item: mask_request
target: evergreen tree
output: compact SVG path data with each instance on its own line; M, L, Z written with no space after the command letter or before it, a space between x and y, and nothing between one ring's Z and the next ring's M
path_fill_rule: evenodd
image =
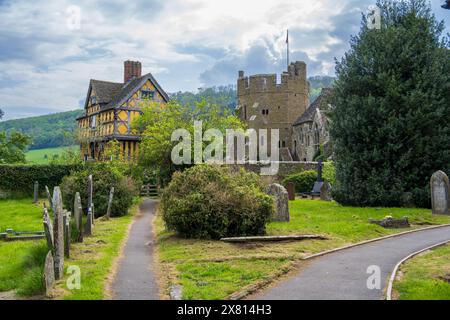
M444 23L437 21L428 4L423 0L379 0L377 4L381 10L381 29L369 29L366 23L367 17L363 16L360 33L351 39L351 47L336 67L337 78L333 91L330 133L333 141L336 169L335 199L343 204L377 206L430 206L429 179L435 170L443 170L450 174L450 68L449 37L443 35Z

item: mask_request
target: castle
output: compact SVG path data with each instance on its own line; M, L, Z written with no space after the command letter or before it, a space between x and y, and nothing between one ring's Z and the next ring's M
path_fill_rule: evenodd
M297 61L289 65L287 70L281 74L281 81L277 82L277 74L265 74L246 77L243 71L239 71L239 77L237 81L237 90L239 118L251 128L257 130L268 129L268 139L270 139L270 130L275 129L279 130L280 161L312 161L319 152L321 147L327 144L329 140L328 131L328 120L325 114L326 104L326 98L330 93L330 89L324 89L319 97L310 106L309 99L309 86L305 62ZM271 140L267 141L258 141L259 145L271 145Z

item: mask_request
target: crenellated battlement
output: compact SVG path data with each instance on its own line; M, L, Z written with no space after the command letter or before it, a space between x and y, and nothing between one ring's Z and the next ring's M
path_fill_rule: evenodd
M302 92L307 89L306 70L306 64L302 61L298 61L290 64L287 72L283 72L281 75L280 81L277 80L277 74L260 74L248 76L244 76L244 71L239 71L238 86L238 95L267 92Z

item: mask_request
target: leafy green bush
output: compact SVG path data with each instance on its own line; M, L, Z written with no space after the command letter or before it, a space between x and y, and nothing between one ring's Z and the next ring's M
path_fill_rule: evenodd
M45 188L44 190L46 184L50 190L55 186L60 184L64 176L69 175L70 173L81 169L82 165L0 165L0 190L4 192L10 193L15 196L27 196L29 197L33 195L34 185L35 180L39 182L39 190L41 194L44 194Z
M335 168L332 162L324 162L323 171L323 178L324 180L329 182L332 185L334 185L335 181Z
M286 177L283 181L283 185L287 187L288 183L293 182L295 186L295 189L297 193L305 193L310 192L313 188L314 184L317 179L317 172L313 170L309 170L290 175Z
M114 198L111 210L111 216L121 216L127 214L128 209L133 203L133 198L138 195L138 187L134 180L129 177L124 175L121 171L116 169L108 163L97 163L86 167L83 171L76 172L64 178L61 184L61 190L65 207L73 211L73 203L76 192L80 192L83 208L87 208L88 196L88 177L91 173L93 177L93 202L95 206L95 215L98 217L106 214L109 196L111 187L114 187Z
M260 235L265 233L265 226L273 211L273 198L263 193L259 178L256 174L243 171L232 173L226 168L207 165L198 165L181 172L177 172L173 175L173 179L164 191L161 203L162 217L168 229L177 232L181 236L189 238L218 239L223 237Z

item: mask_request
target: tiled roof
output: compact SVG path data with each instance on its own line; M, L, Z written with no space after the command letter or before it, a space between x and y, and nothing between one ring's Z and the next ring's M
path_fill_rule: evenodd
M300 117L294 122L293 126L299 125L307 122L311 122L315 119L314 118L316 111L322 107L322 105L329 96L331 93L331 89L329 88L323 88L321 93Z
M102 104L111 102L112 99L122 90L123 84L124 83L118 83L110 82L95 80L91 80L90 84L92 88L96 93L96 95L97 103Z

